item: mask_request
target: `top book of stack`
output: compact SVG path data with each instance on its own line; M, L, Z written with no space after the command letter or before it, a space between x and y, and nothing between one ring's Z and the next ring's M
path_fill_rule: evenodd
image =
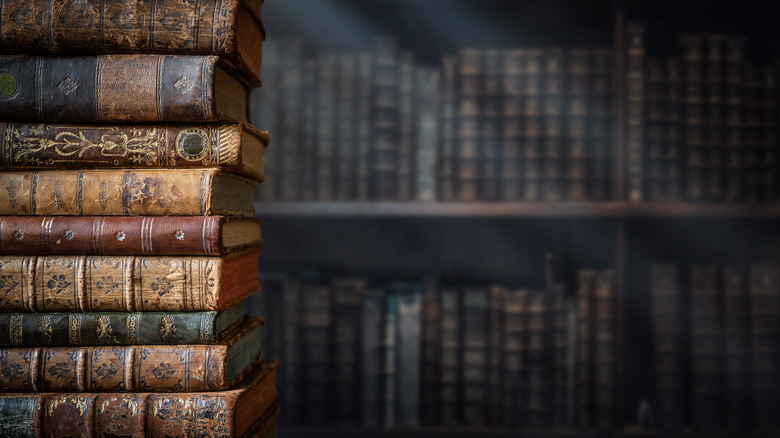
M236 70L252 86L260 86L259 74L262 56L261 46L266 37L260 12L264 0L126 0L116 1L94 0L0 0L0 52L86 55L124 53L149 53L191 55L218 55L227 70Z

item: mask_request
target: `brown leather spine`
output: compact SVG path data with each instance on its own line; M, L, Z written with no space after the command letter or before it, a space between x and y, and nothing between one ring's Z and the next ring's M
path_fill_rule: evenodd
M138 216L134 217L93 216L89 217L58 217L0 216L0 254L46 254L139 255L223 255L228 251L223 246L223 228L227 218L219 216L171 217ZM261 238L258 234L254 247L258 246ZM116 236L125 236L121 240Z
M146 345L99 347L62 347L0 348L0 368L10 372L0 374L0 390L15 392L19 391L30 392L50 391L73 392L98 391L123 391L186 392L227 390L233 382L228 381L228 349L245 335L262 325L262 318L250 319L228 335L228 339L216 345ZM175 320L172 316L170 327L175 327ZM244 376L239 376L233 380L237 381Z
M88 121L112 122L133 121L148 121L189 122L216 121L220 118L216 108L214 82L216 56L132 55L62 56L1 55L0 68L4 76L4 92L0 98L0 119L7 121L83 122Z
M263 362L262 366L235 388L228 391L192 393L95 393L73 394L48 393L31 395L21 394L0 394L0 410L6 404L9 417L4 417L4 430L19 431L22 436L76 436L217 437L241 436L248 428L240 426L245 422L251 424L259 420L276 402L278 396L275 389L276 362ZM253 401L257 402L245 410L239 409Z
M258 131L246 123L235 123L183 125L101 125L61 124L26 124L0 123L0 164L7 169L43 168L48 169L122 168L155 168L214 167L243 174L259 181L263 179L262 173L254 173L242 163L246 152L242 143L242 134L248 133L267 145L269 140L267 133Z
M147 215L152 216L175 215L208 215L225 213L212 207L214 179L222 176L218 170L210 169L153 170L148 169L118 171L112 170L17 172L0 172L0 215L65 215L70 216L93 215ZM236 183L242 187L255 182L235 177ZM232 215L251 216L251 212L236 212Z
M238 0L207 0L195 2L184 0L167 0L106 2L95 0L63 0L53 5L46 0L0 0L0 51L7 52L95 54L104 53L127 53L132 52L219 55L237 67L251 81L259 85L260 54L248 52L239 46L239 38L248 33L261 44L266 35L259 15L259 8L246 7ZM259 51L259 46L252 49Z
M0 311L14 312L101 311L199 311L222 310L229 304L259 289L257 266L259 250L246 253L220 257L66 256L0 256Z

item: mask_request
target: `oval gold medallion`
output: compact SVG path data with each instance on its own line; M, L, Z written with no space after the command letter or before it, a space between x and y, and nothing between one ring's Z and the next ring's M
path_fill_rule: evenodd
M177 136L176 143L176 150L179 155L186 160L191 161L197 161L202 159L206 154L209 141L206 132L200 129L188 129L183 131Z

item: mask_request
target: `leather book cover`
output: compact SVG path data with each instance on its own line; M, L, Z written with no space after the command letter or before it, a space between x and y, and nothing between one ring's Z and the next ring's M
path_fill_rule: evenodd
M552 48L543 50L543 88L542 93L543 147L543 174L542 199L549 202L562 201L564 194L564 161L563 140L564 118L563 107L565 98L564 91L564 55L562 49Z
M522 413L525 405L523 398L525 383L523 379L524 372L525 328L527 297L527 290L510 290L507 294L504 308L503 357L503 376L504 382L503 407L503 425L508 428L518 428L521 424L520 413Z
M372 142L370 174L370 185L371 199L380 201L396 200L398 195L398 174L399 160L398 145L400 138L400 57L396 40L389 37L378 37L374 42L374 49L372 87L373 92L372 103Z
M527 316L525 331L525 339L524 390L521 395L524 400L523 411L524 415L522 427L534 430L545 429L551 427L552 402L551 359L550 361L551 346L549 338L550 323L549 319L550 295L547 290L530 290L528 296Z
M460 299L458 290L447 288L440 290L440 309L441 313L440 324L440 345L441 363L440 378L441 426L456 426L461 424L461 411L460 407L461 393L460 389L461 383L461 338L459 329Z
M276 362L263 362L257 369L232 389L218 392L172 393L90 393L78 394L58 393L26 394L0 394L0 413L6 431L11 431L18 436L149 436L192 437L241 436L277 402L275 383Z
M321 201L333 200L335 196L335 188L337 156L337 133L338 123L337 114L334 110L338 93L338 58L336 54L330 53L319 53L317 57L317 95L316 120L316 136L317 140L316 153L317 160L316 169L316 181L317 199Z
M357 78L358 74L358 60L355 54L339 54L338 59L338 91L335 97L335 112L337 120L335 147L335 176L334 199L343 201L355 199L356 191L356 178L357 162L356 158L357 148L357 115L356 111L358 86Z
M60 56L0 55L0 69L3 73L3 93L0 102L0 118L5 121L29 122L33 121L82 123L91 122L194 122L218 121L223 117L241 121L246 120L246 86L216 66L217 56L157 55L140 54L136 55ZM232 93L220 87L224 84Z
M594 284L593 319L594 323L593 331L594 351L593 361L594 371L593 424L599 430L613 430L618 423L617 410L619 404L618 391L617 301L615 286L615 273L611 270L602 270L597 272Z
M438 70L426 67L416 67L415 72L416 115L414 130L415 153L413 175L414 199L418 201L436 201L438 188L436 167L437 161L437 147L439 132L439 120L437 112L440 106L440 75Z
M261 359L262 353L260 338L262 318L248 320L231 331L220 343L213 345L151 345L80 347L42 347L30 348L10 347L0 348L0 366L9 372L0 374L0 390L7 392L138 392L142 391L159 392L187 392L227 390L238 381ZM160 329L170 333L176 333L176 322L172 321Z
M373 74L373 56L371 52L361 52L358 56L357 80L356 127L357 131L355 159L355 195L357 200L365 201L370 199L370 179L372 140L372 102Z
M487 382L487 397L486 401L487 411L487 425L494 427L501 427L504 422L503 410L505 386L503 363L504 365L504 308L508 291L502 286L492 285L489 289L488 330L488 350L487 361L488 365Z
M382 415L382 386L381 373L383 365L382 360L383 355L381 345L383 336L385 295L383 290L370 289L365 291L361 314L360 383L361 427L380 427Z
M219 55L236 68L251 82L260 85L259 74L262 55L262 46L266 36L260 14L262 0L231 0L194 3L178 0L173 2L159 1L131 1L106 4L94 0L82 1L69 0L61 2L55 7L44 1L3 0L0 4L0 19L4 24L0 29L0 52L63 53L87 55L111 53L161 53L195 55Z
M416 116L415 99L414 76L415 62L413 53L409 51L401 51L399 59L399 130L398 157L398 188L397 201L409 201L413 199L414 165L414 121Z
M456 200L461 201L479 201L479 155L481 111L481 104L480 99L483 92L483 51L471 49L461 51L458 56L457 79L457 95L456 99L457 111L457 145L455 157L455 168Z
M591 53L591 73L589 84L590 93L589 118L588 122L591 140L589 154L592 158L589 173L589 198L595 201L605 201L614 200L615 159L614 144L614 112L613 67L614 51L607 49L593 49Z
M490 202L499 200L499 190L501 170L500 138L502 117L502 106L503 72L504 52L497 50L487 50L482 52L483 62L483 78L481 99L480 103L481 107L479 157L479 194L481 200Z
M575 49L568 52L568 57L566 69L567 92L565 145L563 161L565 165L564 180L565 184L564 199L571 201L584 201L588 199L589 170L589 160L591 162L589 118L592 91L589 82L591 71L591 54L589 50L581 49Z
M303 155L302 147L303 133L303 83L302 57L303 45L302 40L292 39L283 41L281 49L281 82L276 85L280 87L280 101L279 116L281 123L280 131L275 132L275 141L278 148L277 179L280 200L290 201L301 199L301 183Z
M0 256L0 309L4 312L138 312L218 311L258 290L259 284L257 271L259 250L220 257L100 256Z
M780 369L780 348L778 348L778 339L780 339L780 327L778 323L780 312L780 271L775 264L756 264L750 266L750 324L751 344L752 407L754 427L759 430L777 430L780 425L780 417L778 417L776 408L780 403L780 384L778 384L778 369Z
M281 126L279 106L280 90L280 58L281 42L273 39L264 44L264 55L262 73L262 79L266 86L252 90L248 97L249 118L250 124L273 134L274 140L265 151L264 160L267 165L264 170L265 181L257 190L256 197L258 201L276 199L276 192L279 166L278 159L279 152L276 146L276 138L281 132Z
M326 425L332 419L333 383L333 321L332 317L333 297L332 287L311 285L303 285L301 296L301 328L300 332L301 352L301 363L306 365L299 368L301 374L299 380L307 395L302 399L302 417L307 425Z
M522 159L523 163L523 201L530 202L537 202L542 200L543 174L544 132L543 105L543 51L536 49L525 50L525 58L522 75L523 109Z
M257 249L261 246L260 221L256 219L233 219L223 216L163 217L145 216L46 216L42 217L24 216L0 216L0 254L101 255L223 255L248 249ZM124 239L116 238L123 233Z
M26 124L0 123L0 162L5 169L38 169L157 168L212 167L244 175L258 181L263 181L264 150L269 141L268 133L259 131L245 123L234 123L187 125L108 125L54 124Z
M477 288L467 288L462 291L462 318L461 381L462 407L463 425L477 427L485 427L487 423L487 403L489 359L489 293L487 289Z
M594 397L594 337L595 325L593 308L596 284L597 271L589 270L579 270L577 274L576 313L576 371L575 375L576 381L575 411L576 415L575 422L577 428L588 430L594 427L593 403Z
M643 202L643 166L642 162L645 118L644 111L645 82L644 67L645 62L646 28L644 23L633 22L627 24L626 41L626 67L625 71L626 93L626 106L627 110L626 119L626 179L628 200L632 202Z
M721 308L723 313L724 360L725 377L724 381L725 395L725 425L730 430L745 430L750 427L751 421L749 376L750 372L750 321L748 294L748 276L745 267L733 264L723 266L722 276L723 292L723 304Z
M120 171L102 169L98 170L60 171L12 171L0 173L0 215L117 216L219 215L251 217L254 212L252 201L257 182L221 172L215 169L179 169L175 170L139 169L124 169ZM19 234L15 238L23 241L23 236ZM120 232L116 238L124 238Z
M359 414L360 326L361 307L366 286L365 281L360 279L341 278L333 280L334 299L333 308L334 353L333 358L333 424L344 425L348 424L357 425L359 420Z
M382 426L387 427L395 427L398 423L398 399L399 395L398 378L398 303L399 299L397 291L389 288L385 288L385 299L384 308L385 312L383 320L384 324L381 343L382 363L380 374L381 380L381 400Z
M395 283L388 286L397 295L397 348L398 352L397 379L398 394L397 419L396 426L408 428L418 427L420 422L421 346L421 331L422 285L417 283Z
M500 142L501 168L500 199L504 201L518 201L522 199L522 185L523 165L521 152L522 148L523 85L522 81L524 50L513 50L505 54L503 66L503 85L502 90L503 98Z
M440 349L441 329L439 321L441 316L438 279L434 277L424 277L423 282L422 311L422 330L421 334L422 348L421 379L422 383L420 399L421 407L421 425L426 426L439 425L440 389Z
M706 179L705 160L705 155L704 94L704 85L703 81L704 69L704 41L702 36L696 35L688 35L681 38L683 49L683 116L684 134L683 138L685 163L687 200L694 202L706 201L708 184Z
M441 79L441 100L439 114L439 137L437 145L437 200L442 201L454 201L456 190L455 186L457 131L457 58L453 56L443 56L440 71Z
M724 148L723 167L724 201L729 203L740 202L744 200L745 159L744 148L744 128L743 95L745 36L727 36L725 40L723 74L724 87L723 96L724 103L723 126Z

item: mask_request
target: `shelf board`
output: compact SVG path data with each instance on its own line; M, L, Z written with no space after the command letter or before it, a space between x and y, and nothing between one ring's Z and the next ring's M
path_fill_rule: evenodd
M529 218L727 218L780 218L780 205L715 204L695 203L647 203L599 202L522 203L508 202L325 202L321 201L301 202L260 201L255 203L256 215L261 218L268 217L357 217L506 217Z

